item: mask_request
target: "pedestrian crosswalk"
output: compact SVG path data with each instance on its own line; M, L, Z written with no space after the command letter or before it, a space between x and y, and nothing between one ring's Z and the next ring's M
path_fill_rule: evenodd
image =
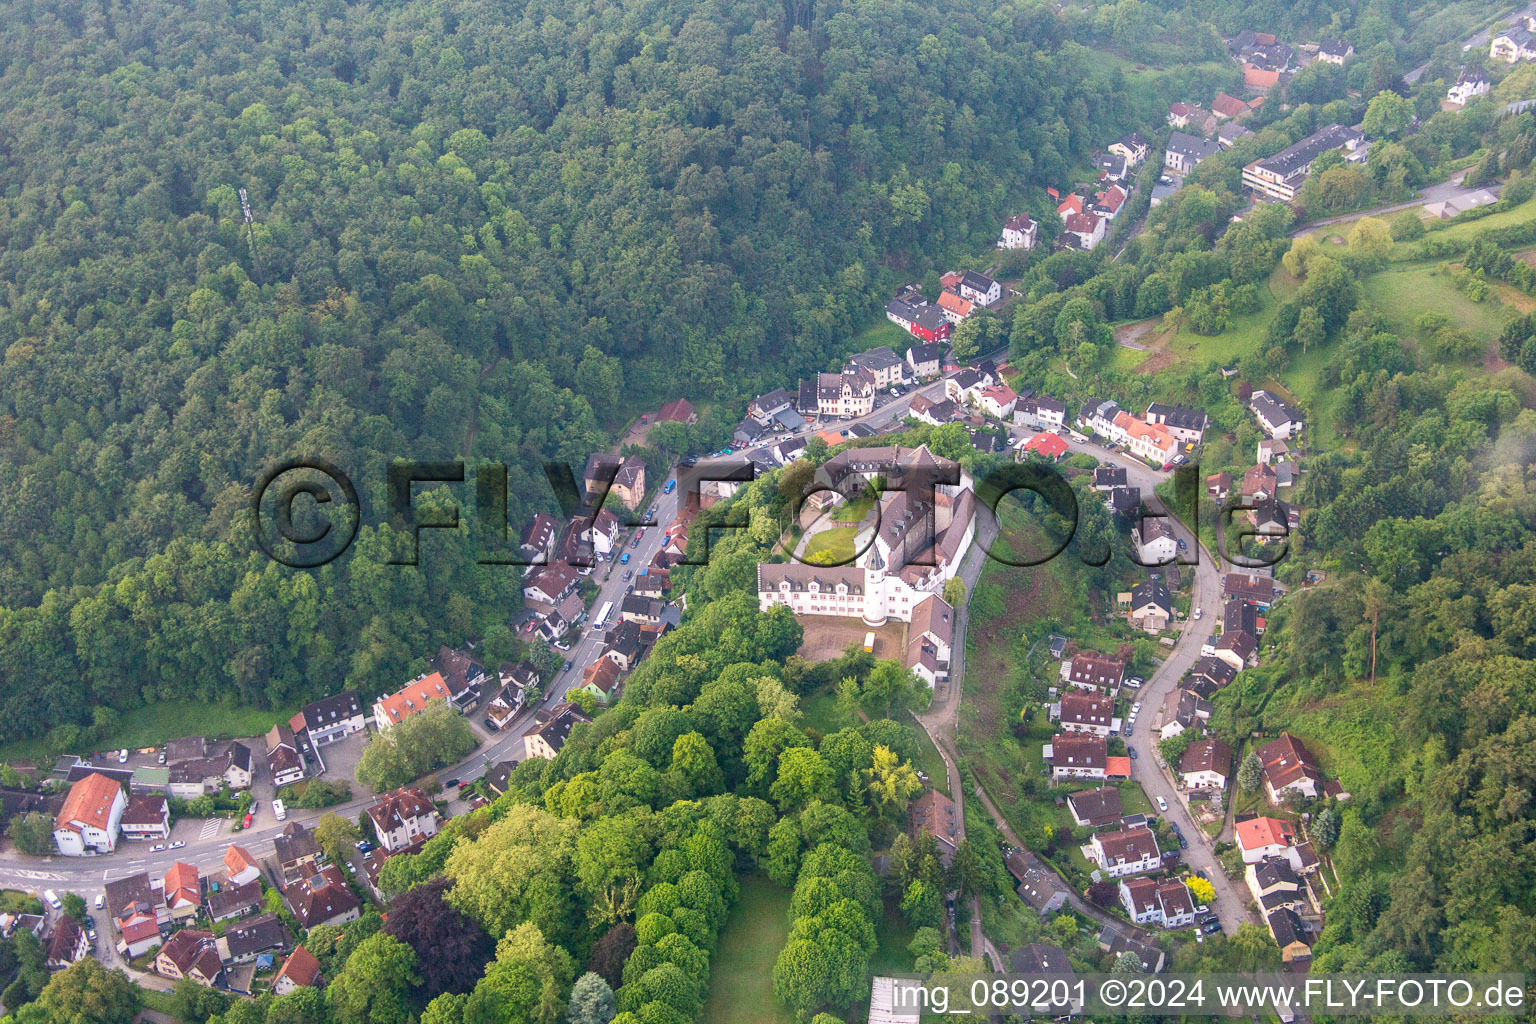
M215 816L204 820L199 835L199 839L204 841L212 838L218 834L223 820Z

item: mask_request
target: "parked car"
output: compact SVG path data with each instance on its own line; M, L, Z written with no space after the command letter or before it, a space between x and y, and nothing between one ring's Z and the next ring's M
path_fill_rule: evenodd
M129 753L127 748L123 748L119 751L118 758L118 763L123 764L127 763Z
M1135 760L1139 757L1134 747L1127 746L1127 754L1130 759Z
M457 788L460 784L460 780L456 778L452 778L442 781L443 788Z
M150 852L154 853L161 852L165 850L165 844L155 844L150 848Z
M1134 734L1133 726L1127 725L1124 731L1124 735L1128 737Z
M675 490L676 484L676 479L669 479L663 489L663 494L670 494ZM685 460L682 464L687 465L693 464Z
M1157 799L1157 803L1161 811L1166 812L1168 811L1168 805L1165 799L1160 795Z
M1132 713L1134 714L1139 713L1142 707L1142 703L1138 701L1133 703L1132 708Z
M1176 837L1180 849L1188 849L1188 844L1187 839L1181 834L1177 834Z
M1203 614L1203 608L1197 607L1194 612L1194 619L1197 620L1201 619Z
M362 839L357 841L354 845L357 850L364 853L371 851L374 847L372 843L365 839Z
M1219 920L1213 920L1202 925L1202 930L1204 934L1212 934L1221 931L1221 925Z
M566 660L563 666L563 670L567 671L571 670L574 664L572 660Z
M157 762L160 765L165 765L167 757L166 752L163 750L159 752Z
M633 576L633 569L629 570L626 570L623 576L623 580L627 581L631 580Z
M178 849L183 848L187 845L185 841L178 840L171 842L166 849Z
M95 899L94 905L96 909L104 909L105 897L104 893L98 893Z
M1198 923L1202 926L1208 925L1214 922L1219 925L1219 917L1215 914L1208 914L1201 917Z

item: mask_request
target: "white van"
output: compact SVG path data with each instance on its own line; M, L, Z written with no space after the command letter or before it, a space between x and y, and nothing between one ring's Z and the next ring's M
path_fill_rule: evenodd
M45 903L54 910L62 910L62 904L56 893L51 889L47 889L42 893L42 897Z
M286 809L283 803L280 799L273 799L272 806L274 817L279 821L283 821L286 817Z

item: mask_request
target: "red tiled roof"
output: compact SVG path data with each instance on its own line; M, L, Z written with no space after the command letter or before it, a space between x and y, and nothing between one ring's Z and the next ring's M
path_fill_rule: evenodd
M1260 817L1236 823L1234 829L1238 843L1245 850L1253 850L1272 845L1290 846L1294 840L1294 831L1290 822L1270 817Z
M320 964L316 958L301 945L293 950L278 973L277 978L287 977L294 984L305 987L310 987L315 985L320 976Z
M121 786L111 778L100 773L93 772L73 784L56 819L56 827L63 828L75 823L104 830L109 826L112 806L121 793Z

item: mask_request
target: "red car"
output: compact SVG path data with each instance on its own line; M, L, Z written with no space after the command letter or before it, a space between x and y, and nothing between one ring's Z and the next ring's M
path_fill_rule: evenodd
M243 827L248 828L252 825L253 819L253 813L247 812L244 817L243 822Z

